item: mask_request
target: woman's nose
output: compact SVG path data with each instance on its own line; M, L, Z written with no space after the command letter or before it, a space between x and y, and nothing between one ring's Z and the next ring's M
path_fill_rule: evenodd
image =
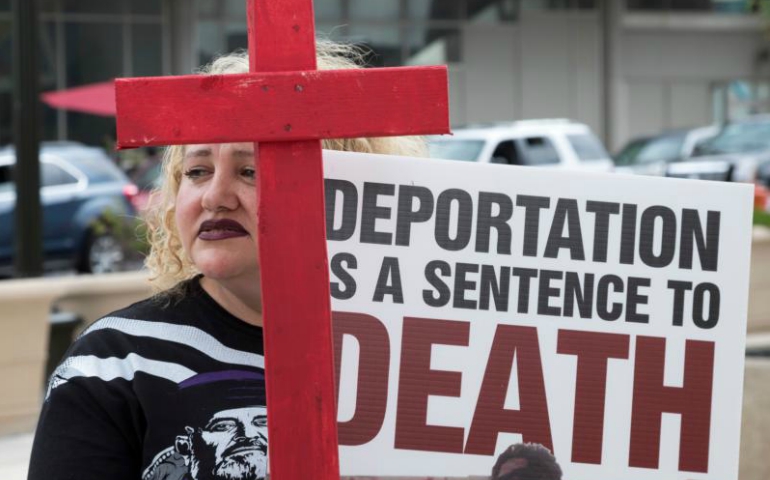
M202 200L202 204L203 208L210 211L233 210L237 208L238 204L238 198L234 190L234 182L221 171L215 171L207 185Z

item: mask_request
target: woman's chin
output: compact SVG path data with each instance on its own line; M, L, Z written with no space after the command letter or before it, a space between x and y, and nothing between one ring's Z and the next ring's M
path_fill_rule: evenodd
M195 264L198 270L206 277L220 282L224 282L232 280L249 280L258 281L259 270L257 262L241 258L223 258L208 258L196 259Z

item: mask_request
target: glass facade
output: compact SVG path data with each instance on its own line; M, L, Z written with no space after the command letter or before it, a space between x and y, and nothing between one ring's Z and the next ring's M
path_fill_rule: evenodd
M41 11L39 37L41 91L59 90L112 79L117 76L150 76L170 73L173 54L180 73L189 73L189 65L196 66L207 63L216 55L247 47L245 0L185 0L174 2L167 0L37 0ZM316 28L319 35L360 45L369 51L366 60L373 66L444 64L461 65L467 61L463 56L464 37L479 28L516 25L524 17L545 11L596 10L601 3L597 0L314 0ZM51 109L43 104L43 140L67 139L101 146L114 135L114 119ZM746 14L754 11L757 0L625 0L627 12L660 12ZM11 141L12 58L11 43L11 0L0 0L0 147ZM193 25L174 25L183 34L176 39L184 45L181 49L171 53L170 11L172 4L183 14L172 18L185 18L192 13Z
M164 19L164 0L38 0L40 8L39 49L40 63L40 92L59 90L93 83L107 81L119 76L147 76L164 74L164 66L170 59L163 59ZM41 135L43 140L69 139L93 145L106 146L115 139L115 118L57 110L42 104L43 122ZM12 142L12 66L10 1L0 0L0 146Z
M314 0L317 33L332 39L354 42L368 50L366 61L373 66L383 66L462 63L462 41L468 25L514 24L523 12L537 10L596 9L596 0ZM117 76L150 76L168 73L171 59L164 57L163 45L170 33L163 30L167 20L163 0L39 0L42 26L40 36L41 68L41 91L57 90L108 80ZM194 15L192 64L207 64L215 55L247 47L245 0L185 0L182 9L193 9ZM114 119L85 114L55 110L43 105L43 140L68 139L103 146L114 133ZM0 146L11 141L11 0L0 0Z
M12 76L12 27L10 19L0 19L0 146L7 144L12 134L11 106Z
M710 12L723 13L746 14L754 13L758 2L754 0L627 0L627 9L630 11L655 11Z
M461 42L464 26L470 24L502 24L516 22L522 11L557 9L595 9L596 0L314 0L314 9L317 34L333 39L352 42L370 51L365 60L372 66L387 66L456 63L462 62ZM243 0L196 0L196 62L204 65L215 56L239 48L246 48L245 6Z

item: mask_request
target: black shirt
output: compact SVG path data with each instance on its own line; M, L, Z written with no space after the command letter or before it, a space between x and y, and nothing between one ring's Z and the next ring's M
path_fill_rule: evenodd
M51 377L35 438L29 472L29 480L75 479L79 480L230 479L264 479L267 467L267 441L262 330L229 314L200 287L200 276L177 285L177 295L162 294L120 310L95 322L73 343L64 360Z

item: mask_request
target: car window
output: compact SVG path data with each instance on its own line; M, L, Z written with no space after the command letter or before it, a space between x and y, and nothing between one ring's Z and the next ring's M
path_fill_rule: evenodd
M501 164L520 165L521 163L515 145L513 141L503 141L495 149L492 156L491 162Z
M470 161L475 161L486 143L482 140L431 140L428 144L430 158Z
M558 164L560 160L559 156L550 139L543 137L526 137L520 143L523 155L522 162L523 165L536 166L554 164Z
M77 184L78 179L57 165L46 162L41 162L40 167L40 177L41 187ZM0 167L0 192L15 191L15 186L13 175L14 165L5 165Z
M703 144L712 140L720 131L715 127L701 127L703 128L698 128L691 131L686 134L683 144L682 157L687 158L697 155L698 150Z
M77 178L72 175L57 165L45 162L41 163L41 186L46 187L53 186L72 185L78 182Z
M127 177L109 158L100 156L83 156L72 162L75 166L87 176L91 182L96 183L122 181L126 181Z
M12 172L12 165L4 165L0 167L0 193L4 192L13 191L15 188L15 184L13 183Z
M588 133L581 134L571 134L567 135L568 140L572 146L576 154L581 161L588 161L605 160L609 158L609 155L601 142L595 135Z
M753 151L770 149L770 123L761 122L753 122L751 123L738 123L729 125L722 130L717 136L698 144L695 153L697 155L706 155L728 153L741 153Z
M680 157L684 136L667 136L650 140L638 154L635 163L641 164L675 160Z
M614 158L615 164L619 166L626 166L634 164L636 157L648 142L650 140L644 139L634 140L627 144Z

